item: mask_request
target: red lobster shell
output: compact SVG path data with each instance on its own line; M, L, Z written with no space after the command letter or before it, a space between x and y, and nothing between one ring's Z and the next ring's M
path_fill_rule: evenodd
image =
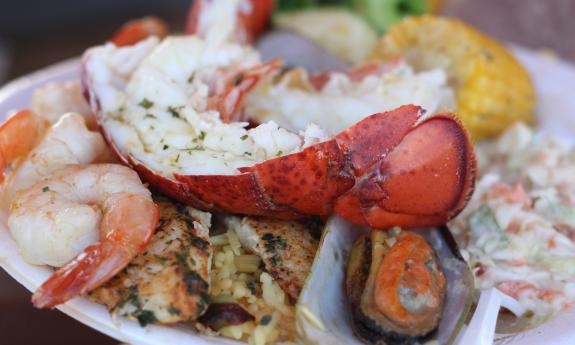
M150 186L179 201L207 211L222 211L250 215L267 216L285 219L301 219L317 216L324 218L334 213L354 223L375 228L437 226L445 223L463 209L474 189L476 166L475 156L466 131L453 114L438 114L421 122L424 109L414 105L406 105L392 111L372 115L328 140L306 148L300 152L265 161L253 166L241 168L238 175L183 175L172 171L172 177L167 177L146 166L127 152L120 152L103 125L106 114L98 108L99 101L90 88L90 79L85 77L84 84L107 141L124 163L133 167ZM205 1L196 1L191 13L188 31L196 32L198 16Z
M182 175L175 172L173 178L165 177L144 165L127 152L120 152L107 132L103 130L105 138L121 160L135 169L150 186L179 201L207 211L225 211L242 214L274 217L284 219L303 219L315 216L326 217L334 213L354 223L376 228L433 226L443 224L457 214L466 204L472 193L475 179L476 161L467 133L459 121L452 114L439 114L417 124L423 110L418 106L406 105L392 111L372 115L327 141L311 146L297 153L268 160L256 165L240 169L241 173L236 175ZM94 108L101 124L106 115Z

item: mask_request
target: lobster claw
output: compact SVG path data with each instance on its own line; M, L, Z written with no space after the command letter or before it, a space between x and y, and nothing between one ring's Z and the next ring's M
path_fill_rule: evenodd
M358 177L355 186L336 199L333 212L354 223L377 228L384 228L398 225L403 227L436 226L443 224L459 213L466 204L472 193L475 181L476 162L472 147L460 122L450 115L444 114L435 116L414 127L388 154Z

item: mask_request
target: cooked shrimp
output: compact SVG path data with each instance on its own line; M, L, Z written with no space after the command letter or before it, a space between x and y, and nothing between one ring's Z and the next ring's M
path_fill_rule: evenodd
M44 119L27 110L23 110L15 114L6 121L0 127L0 170L3 172L8 165L15 160L25 155L32 150L41 139L45 131L48 126L48 122ZM0 173L0 182L4 180L4 175Z
M58 266L67 260L73 259L53 274L34 294L32 300L37 308L50 308L97 288L123 269L147 244L155 229L159 218L159 210L152 200L150 192L141 182L137 174L127 167L111 164L70 166L39 182L28 189L17 194L12 204L8 224L11 234L19 246L22 255L28 262ZM92 244L84 249L79 245ZM100 237L94 244L94 237Z
M71 164L90 164L105 153L106 145L100 133L88 131L82 116L75 113L70 113L64 115L41 136L41 141L35 146L37 133L32 135L22 135L21 128L14 127L0 127L0 138L10 144L15 143L26 146L21 148L11 148L7 150L12 156L8 155L4 162L5 165L19 156L27 156L14 165L3 186L2 200L5 206L9 205L16 192L27 188L44 177ZM24 125L29 126L30 118L42 121L28 112L21 112L19 118L13 117L8 121L25 121ZM14 138L18 134L18 139Z
M39 116L46 119L51 124L57 122L62 115L69 112L73 112L78 113L83 116L88 128L96 130L97 126L95 118L88 104L83 95L81 85L77 79L72 81L50 83L35 90L31 99L31 110Z

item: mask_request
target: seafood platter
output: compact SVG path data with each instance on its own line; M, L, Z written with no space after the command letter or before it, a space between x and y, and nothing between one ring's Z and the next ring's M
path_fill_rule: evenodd
M569 325L575 320L575 117L575 103L568 93L575 85L575 67L524 48L503 44L458 20L437 15L440 1L414 1L400 9L391 6L402 1L349 1L344 5L322 6L322 1L196 0L191 6L184 32L171 32L169 24L153 16L129 21L103 44L88 48L80 58L69 60L11 82L0 91L0 143L1 185L0 266L29 290L35 308L55 308L119 341L135 344L491 344L573 344L575 336Z

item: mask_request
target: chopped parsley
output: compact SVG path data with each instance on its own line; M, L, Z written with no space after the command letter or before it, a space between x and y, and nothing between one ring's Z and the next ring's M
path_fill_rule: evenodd
M42 192L46 192L50 191L50 188L48 186L44 186L42 189Z
M164 150L166 150L170 147L168 145L164 144L163 149Z
M128 303L138 308L140 307L138 296L137 286L133 285L128 288L128 295L124 300L120 302L119 306L121 307L127 303Z
M195 237L191 240L192 247L193 246L201 250L206 251L208 250L210 243L207 241L201 238L197 237L193 236Z
M144 327L150 324L156 323L157 319L152 311L146 310L141 310L136 316L137 320L141 327Z
M245 141L248 137L248 135L246 134L242 136L239 138L243 141Z
M149 113L145 115L145 118L151 118L155 119L158 118L154 115Z
M183 107L184 106L176 107L169 106L167 109L167 110L173 117L177 118L181 118L181 116L179 112Z
M144 327L150 324L156 323L158 321L153 311L147 310L142 309L141 303L138 298L138 293L137 286L133 285L128 288L128 296L123 300L119 303L117 307L121 308L128 303L134 307L135 307L135 311L129 313L137 319L141 327Z
M246 285L252 294L256 294L257 290L257 288L255 282L253 280L249 280Z
M245 153L244 151L244 155L252 156L252 154L251 153L246 151Z
M276 154L276 157L278 157L282 155L283 153L283 151L282 150L278 150Z
M280 250L284 250L287 246L287 242L279 236L274 238L273 234L271 239L267 240L263 239L266 241L265 247L270 251L274 251L280 249ZM267 235L271 235L272 234L267 234Z
M269 241L274 239L274 235L270 233L267 233L263 235L262 238L265 241Z
M175 254L175 258L174 263L182 265L187 265L187 256L186 252L182 252L184 253L177 253Z
M178 315L178 317L181 313L181 311L177 308L172 305L170 305L167 310L169 314L174 315Z
M155 258L159 261L161 265L164 265L167 261L168 259L165 257L159 255L155 255Z
M273 267L277 267L282 265L282 259L278 255L271 257L271 262Z
M145 109L149 109L154 106L154 102L151 101L146 98L144 98L138 105L144 108Z
M191 148L186 148L182 150L185 151L189 151L187 152L194 151L205 151L205 148L199 145L196 146Z
M199 139L203 141L204 140L206 136L206 132L205 131L201 131L199 137Z
M271 322L272 318L272 316L270 315L265 315L261 318L260 323L260 325L266 326L267 325Z
M281 256L279 252L281 250L285 250L287 246L287 241L279 236L275 236L270 233L266 233L262 236L262 240L265 242L264 247L267 252L273 255L271 259L272 266L276 267L282 265L282 261Z
M194 81L195 77L195 72L192 72L188 79L187 80L188 83L192 83Z
M206 292L202 292L201 294L200 292L200 300L197 306L197 309L200 313L207 308L212 301L211 297Z
M184 267L183 277L186 284L187 290L189 294L194 295L198 293L204 294L209 288L209 284L196 272L190 269L187 263ZM205 296L201 296L202 298Z
M175 263L179 264L183 271L182 273L182 277L186 286L187 292L191 295L200 294L200 299L197 306L197 310L203 311L211 301L211 300L207 292L209 288L209 284L204 280L200 274L190 268L187 261L189 250L185 250L184 252L176 254Z

